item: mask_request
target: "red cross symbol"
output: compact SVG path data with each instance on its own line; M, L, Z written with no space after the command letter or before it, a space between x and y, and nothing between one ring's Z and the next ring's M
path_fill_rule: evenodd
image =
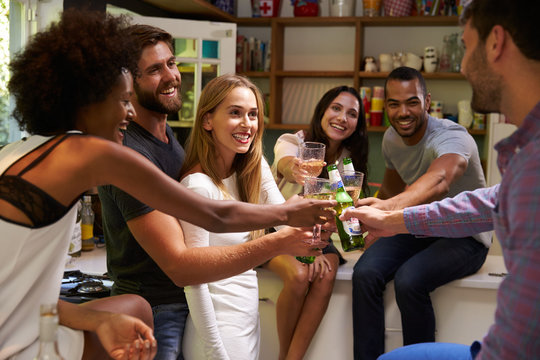
M266 17L271 17L273 14L273 0L261 0L260 2L260 6L261 16Z

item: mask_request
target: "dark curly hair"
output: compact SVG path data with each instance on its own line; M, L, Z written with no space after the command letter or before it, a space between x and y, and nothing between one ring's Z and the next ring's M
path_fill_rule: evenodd
M12 74L8 87L11 94L15 96L15 108L13 115L21 129L33 134L52 135L74 129L77 113L82 107L104 101L122 73L122 68L126 68L135 75L137 70L137 46L127 33L129 19L124 16L114 16L99 12L70 9L64 11L59 22L53 24L46 30L38 33L31 39L22 52L17 55L10 64Z
M309 127L305 136L305 141L314 141L324 143L327 147L329 144L328 137L322 128L321 122L325 112L332 102L343 92L353 95L358 101L360 106L359 111L359 115L356 128L352 135L343 141L343 147L350 151L355 170L364 173L363 192L366 196L369 194L368 180L368 154L369 150L368 139L363 107L363 103L359 94L354 88L346 86L338 86L327 91L321 98L317 104ZM322 177L327 176L327 170L323 169ZM330 160L324 159L328 162Z

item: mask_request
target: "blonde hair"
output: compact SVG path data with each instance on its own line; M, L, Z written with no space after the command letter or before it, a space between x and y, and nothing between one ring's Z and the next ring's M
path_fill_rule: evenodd
M202 90L193 127L186 143L186 157L181 171L181 175L185 174L199 163L203 171L226 195L227 192L221 178L217 172L217 157L215 144L211 132L204 129L203 124L206 114L211 113L220 105L234 88L243 87L250 89L255 95L258 111L258 128L248 152L244 154L236 154L232 167L237 175L237 184L240 200L245 202L254 203L260 203L261 179L261 162L263 154L262 145L262 138L264 127L263 111L264 107L263 99L259 89L249 80L243 76L231 74L226 74L213 79Z

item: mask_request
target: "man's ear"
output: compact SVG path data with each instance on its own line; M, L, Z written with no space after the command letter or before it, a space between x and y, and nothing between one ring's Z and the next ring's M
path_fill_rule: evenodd
M486 39L485 44L486 56L489 61L496 61L501 55L505 47L505 41L507 41L507 37L509 35L501 25L495 25L491 30L487 38Z
M428 113L430 112L431 108L431 94L429 93L428 92L425 98L425 107Z
M203 118L203 120L202 125L204 129L208 131L212 131L213 129L211 118L209 113L206 113Z

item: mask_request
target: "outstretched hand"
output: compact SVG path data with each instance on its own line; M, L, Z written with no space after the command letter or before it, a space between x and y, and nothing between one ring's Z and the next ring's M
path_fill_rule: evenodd
M390 236L400 233L407 233L403 218L403 210L389 211L385 211L369 206L362 206L354 209L347 209L341 214L340 219L342 220L347 220L353 217L358 219L361 223L362 231L368 231L369 233L366 237L366 248L378 238Z
M285 202L285 206L289 207L288 211L287 222L288 225L297 227L310 226L316 224L323 224L332 219L335 215L335 211L333 208L338 203L334 200L326 200L304 199L297 195L295 195Z
M96 332L103 346L111 358L118 360L149 360L153 359L157 352L157 343L153 335L152 329L139 319L123 314L111 314L108 320L103 322L96 328Z

